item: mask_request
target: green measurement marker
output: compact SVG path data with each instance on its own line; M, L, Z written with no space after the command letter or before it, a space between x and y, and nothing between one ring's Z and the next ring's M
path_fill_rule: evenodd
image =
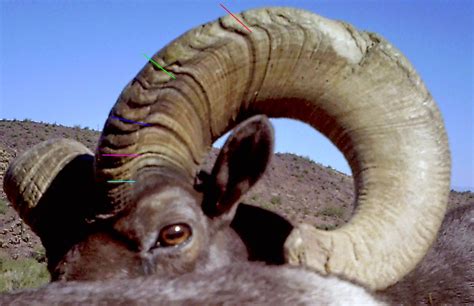
M111 183L135 183L135 180L109 180L106 182Z
M162 70L170 76L171 78L176 79L176 77L171 73L166 70L157 63L152 59L148 57L148 56L144 54L144 55L148 60L149 61Z

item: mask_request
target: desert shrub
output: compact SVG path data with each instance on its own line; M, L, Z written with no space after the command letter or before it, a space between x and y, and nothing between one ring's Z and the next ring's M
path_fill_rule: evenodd
M32 258L14 260L2 255L0 258L0 292L10 291L25 288L36 288L49 282L50 278L45 264L39 262Z
M258 200L258 195L253 195L250 199L251 201L255 201Z
M318 213L321 215L331 217L342 217L344 213L344 211L342 208L334 206L330 206L325 208Z
M337 226L336 224L322 224L320 225L314 226L318 229L320 229L328 231L332 230L338 227Z
M7 210L7 204L5 200L1 199L0 200L0 214L2 215L6 214Z
M41 246L36 247L31 253L32 258L34 258L37 262L42 263L46 263L46 253L44 247L40 245Z
M273 196L270 201L273 205L280 205L281 203L281 198L278 196Z
M309 156L305 155L306 156L302 156L302 158L312 164L315 164L315 161L310 158Z

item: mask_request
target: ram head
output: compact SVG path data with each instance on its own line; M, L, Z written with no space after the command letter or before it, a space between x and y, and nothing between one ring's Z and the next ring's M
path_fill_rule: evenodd
M305 224L291 226L280 220L287 233L282 236L282 257L268 260L306 266L322 274L337 274L373 289L387 288L415 267L433 242L445 212L450 183L450 157L445 129L439 110L420 78L401 52L377 34L358 31L346 23L329 20L306 11L288 8L269 8L246 11L239 16L253 29L250 33L228 16L189 31L154 55L153 60L173 74L174 79L151 63L147 64L125 88L112 109L106 122L95 155L79 143L69 140L47 141L36 146L12 163L5 178L4 187L9 199L23 218L40 236L46 248L53 279L125 278L152 273L178 274L214 263L202 258L239 258L246 255L242 245L229 243L226 237L236 235L237 230L218 231L231 222L240 198L264 171L272 147L271 130L264 116L293 118L309 124L326 136L340 149L348 161L354 176L356 211L351 220L340 228L326 232ZM236 130L222 151L211 174L199 174L200 166L215 140L236 126ZM166 265L155 262L154 252L159 252ZM113 180L132 180L136 183L109 183ZM226 252L227 256L211 256L215 252ZM112 158L103 154L124 155ZM210 236L219 243L209 243Z

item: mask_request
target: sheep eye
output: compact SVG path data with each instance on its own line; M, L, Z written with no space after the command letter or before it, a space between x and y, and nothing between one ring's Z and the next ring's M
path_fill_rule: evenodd
M192 234L191 228L187 224L181 223L177 223L179 224L174 224L166 226L160 230L157 246L167 247L170 246L175 246L187 241Z

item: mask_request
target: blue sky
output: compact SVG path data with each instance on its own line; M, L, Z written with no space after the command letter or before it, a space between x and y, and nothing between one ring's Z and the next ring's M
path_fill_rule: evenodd
M473 41L474 17L472 1L227 1L58 1L18 1L0 0L0 119L29 118L36 121L53 122L69 126L78 124L100 130L110 110L123 88L147 62L143 54L152 55L172 40L193 27L227 14L218 3L224 4L232 13L263 6L291 6L306 9L326 17L346 21L360 29L379 33L400 49L416 68L439 106L446 122L453 162L452 186L457 190L474 189L474 178ZM273 120L276 127L277 151L298 153L347 173L351 172L343 157L331 143L318 133L301 123L284 119Z

